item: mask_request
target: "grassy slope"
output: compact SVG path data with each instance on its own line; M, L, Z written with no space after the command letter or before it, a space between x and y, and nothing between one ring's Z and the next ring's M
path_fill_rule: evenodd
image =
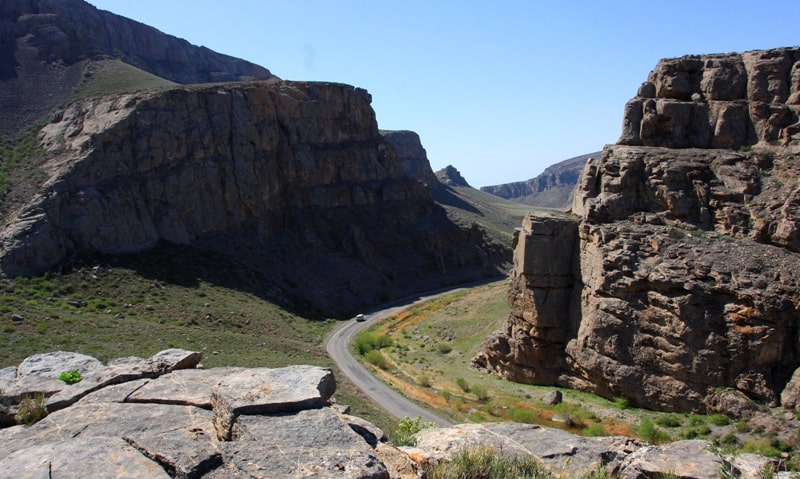
M106 60L94 60L84 62L82 80L75 90L72 98L76 99L92 95L115 93L155 88L171 87L178 84L149 73L127 64L117 59L108 59Z
M308 364L333 367L325 352L325 339L338 322L297 306L287 307L287 299L274 290L266 279L222 257L183 248L163 246L153 252L132 256L103 259L33 278L20 278L6 282L0 296L0 367L14 366L28 355L59 350L74 351L94 356L104 361L130 355L146 357L165 348L176 347L204 352L203 366L279 367L294 364ZM337 373L339 387L336 396L341 403L353 405L353 413L366 418L387 429L392 421Z

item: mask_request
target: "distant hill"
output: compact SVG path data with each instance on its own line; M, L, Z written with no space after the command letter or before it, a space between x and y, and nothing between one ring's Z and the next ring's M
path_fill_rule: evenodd
M111 68L116 72L127 71L116 75L117 87L127 91L139 80L145 79L143 75L128 73L139 71L150 74L141 87L152 87L160 82L185 84L245 80L266 80L274 77L270 71L258 65L200 47L141 23L98 9L82 0L4 0L0 5L0 112L0 136L13 136L74 95L77 88L88 79L96 77L107 69L101 64L106 61L115 61ZM104 93L115 86L114 82L103 85Z
M566 209L570 207L574 190L587 159L600 157L600 151L571 158L555 164L545 169L543 173L532 179L524 181L479 188L483 191L508 200L532 206L545 208Z

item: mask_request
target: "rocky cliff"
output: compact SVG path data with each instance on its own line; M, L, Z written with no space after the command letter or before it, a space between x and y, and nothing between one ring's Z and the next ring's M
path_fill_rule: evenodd
M589 158L598 158L601 152L596 152L568 159L550 166L539 175L534 178L524 181L505 184L481 187L480 190L499 197L531 206L566 210L571 207L574 192L584 165Z
M606 147L600 158L585 165L570 217L529 216L516 240L514 277L509 296L512 311L504 330L489 338L473 364L516 381L567 386L595 392L609 398L625 397L638 406L671 411L722 411L734 416L751 414L757 403L775 406L781 402L797 404L798 382L788 382L800 364L798 321L800 274L800 219L797 204L800 193L800 122L800 49L794 48L740 54L696 56L661 61L626 107L620 144Z
M417 446L397 448L387 443L384 433L373 424L347 413L347 407L335 403L336 380L328 368L298 365L275 369L234 367L202 369L198 352L170 349L146 359L135 357L121 358L104 365L93 357L67 352L37 354L12 367L0 369L0 434L0 477L12 479L40 477L214 478L267 478L416 479L432 464L449 458L466 447L482 446L510 455L534 458L554 477L582 477L602 466L619 478L657 477L667 473L683 478L716 479L724 470L743 478L756 478L770 460L750 454L725 458L712 452L707 441L681 441L659 447L625 437L581 437L559 430L526 424L463 424L448 428L423 429L416 437ZM57 378L65 371L78 371L81 381L68 385ZM29 425L12 425L16 420Z
M406 176L417 180L430 189L435 190L438 186L438 181L430 165L427 154L417 133L412 131L402 130L397 131L381 130L380 132L383 137L395 151L398 160L403 171Z
M68 99L85 74L82 63L86 59L115 58L137 68L174 82L186 84L243 80L264 80L274 77L267 69L249 62L214 52L204 47L197 47L184 40L163 33L151 27L96 8L82 0L4 0L0 6L0 80L3 86L0 90L0 109L3 113L0 123L0 134L12 135Z
M96 97L71 103L58 111L40 132L40 142L48 153L37 171L44 178L39 192L28 197L12 188L5 203L19 205L4 215L1 234L0 270L7 276L37 274L75 255L130 253L152 248L162 240L226 253L259 271L283 287L333 315L398 295L497 273L505 257L505 246L493 243L478 230L461 228L450 221L422 183L406 176L393 148L380 136L367 91L342 84L271 82L189 87Z

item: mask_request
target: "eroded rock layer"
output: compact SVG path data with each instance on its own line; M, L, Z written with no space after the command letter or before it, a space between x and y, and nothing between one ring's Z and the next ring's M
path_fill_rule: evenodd
M800 87L795 77L800 66L798 48L738 55L693 57L661 61L634 99L627 104L621 144L606 147L599 159L586 163L570 216L562 218L528 217L516 244L514 279L509 295L512 310L505 329L489 338L474 364L516 381L567 386L595 392L609 398L624 397L643 407L673 411L721 411L734 415L748 415L754 402L775 406L782 401L794 405L799 392L789 381L800 362L798 311L800 307L800 209L800 142L797 136ZM707 114L734 110L743 112L732 124L727 113Z
M276 283L328 312L340 313L360 305L412 291L496 273L504 255L504 246L494 245L479 231L463 229L450 222L421 182L406 175L391 146L380 135L367 91L341 84L273 82L187 87L92 98L65 106L40 132L40 142L50 153L41 170L47 175L40 192L4 218L0 267L7 276L39 273L76 254L124 254L150 249L160 241L189 245L226 253L268 275Z

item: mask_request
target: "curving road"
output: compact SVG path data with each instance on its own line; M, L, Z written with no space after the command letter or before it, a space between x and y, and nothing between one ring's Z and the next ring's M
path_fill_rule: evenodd
M451 423L409 400L372 375L367 369L352 356L349 349L350 342L357 334L371 324L386 318L403 310L415 303L428 300L460 288L455 288L447 291L416 298L400 303L393 303L393 306L365 315L367 319L363 322L349 321L344 324L329 337L326 346L328 354L346 376L375 403L397 418L421 416L421 422L432 422L442 426L451 426Z

